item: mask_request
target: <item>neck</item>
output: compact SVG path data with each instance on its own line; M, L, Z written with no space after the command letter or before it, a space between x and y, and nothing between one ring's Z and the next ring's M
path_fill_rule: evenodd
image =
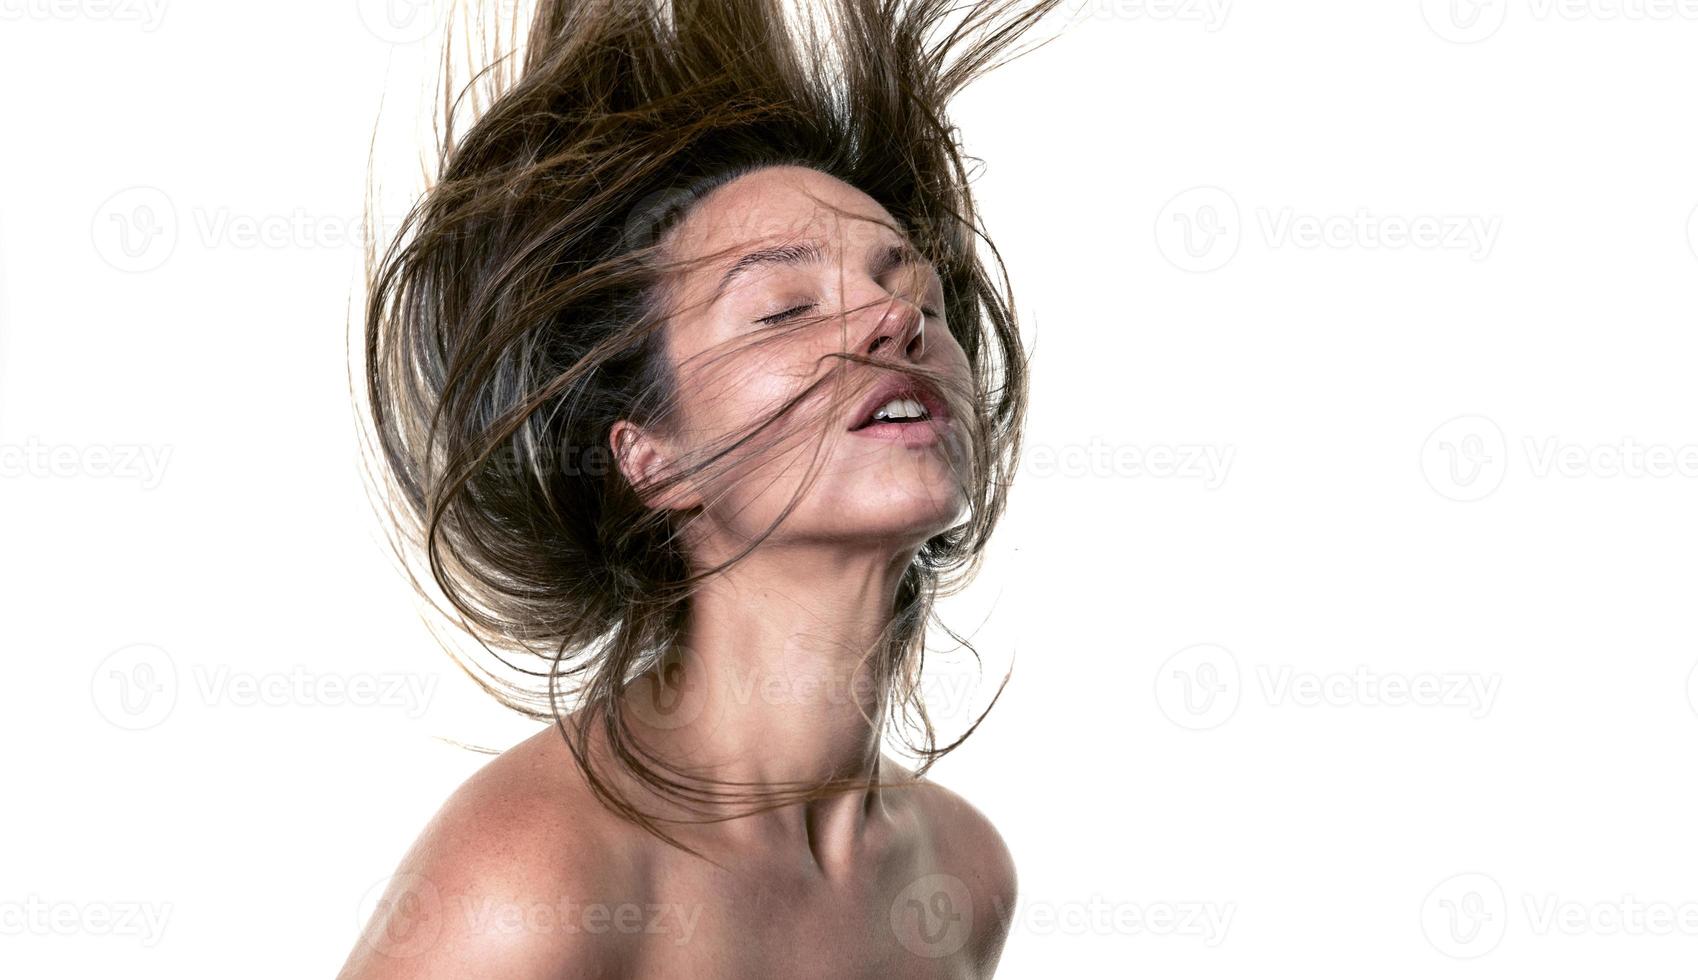
M793 546L761 547L729 569L706 580L693 596L675 659L661 671L663 686L634 691L637 737L667 758L711 779L774 789L799 790L830 780L876 780L880 775L881 683L878 647L893 615L897 589L912 553L831 551ZM748 832L769 835L777 822L817 850L822 841L851 844L867 816L880 805L876 790L860 790L818 801L787 806L741 823ZM666 703L663 719L647 708ZM748 805L732 802L726 809L742 813Z

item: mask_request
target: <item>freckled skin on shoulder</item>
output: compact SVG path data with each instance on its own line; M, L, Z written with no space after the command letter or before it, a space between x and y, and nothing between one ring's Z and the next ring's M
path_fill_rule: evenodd
M1015 901L1015 873L1009 852L989 820L959 796L927 780L886 792L887 824L871 837L866 868L836 882L799 870L781 854L749 853L723 859L720 868L675 850L607 812L585 786L557 732L549 728L482 768L447 801L406 856L341 976L342 980L598 977L990 977L1001 953ZM911 775L887 761L901 779Z
M920 832L932 852L926 882L909 886L912 896L899 896L898 902L909 897L917 934L924 943L928 921L932 928L930 935L940 935L940 922L952 914L972 923L965 946L974 976L989 977L994 973L1012 924L1017 898L1017 873L1011 852L990 820L963 797L927 779L895 793L906 795L917 816ZM892 765L905 778L912 772Z
M646 888L641 850L613 823L578 778L557 732L548 729L505 753L468 779L439 810L401 863L341 975L342 980L462 980L473 978L629 977L641 932L630 927L644 905Z

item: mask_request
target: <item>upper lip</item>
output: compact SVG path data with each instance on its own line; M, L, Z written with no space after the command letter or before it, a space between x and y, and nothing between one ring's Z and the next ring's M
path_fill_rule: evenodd
M891 375L880 381L869 393L851 417L850 431L872 424L872 416L880 408L893 399L906 398L919 401L932 420L948 420L947 405L933 385L923 379L900 375Z

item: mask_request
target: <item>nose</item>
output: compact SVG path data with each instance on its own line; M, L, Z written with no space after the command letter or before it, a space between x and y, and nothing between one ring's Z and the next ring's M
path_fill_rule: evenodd
M923 355L925 348L925 316L918 306L898 296L892 296L879 318L871 335L864 345L867 355L915 360Z

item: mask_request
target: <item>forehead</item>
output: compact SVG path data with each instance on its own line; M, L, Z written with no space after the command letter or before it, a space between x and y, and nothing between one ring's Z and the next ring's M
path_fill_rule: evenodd
M858 246L888 245L903 238L894 219L876 200L846 182L816 170L795 166L774 166L746 174L706 195L678 226L672 245L684 258L718 257L722 265L736 260L738 248L806 238L819 240L828 247L850 253Z

